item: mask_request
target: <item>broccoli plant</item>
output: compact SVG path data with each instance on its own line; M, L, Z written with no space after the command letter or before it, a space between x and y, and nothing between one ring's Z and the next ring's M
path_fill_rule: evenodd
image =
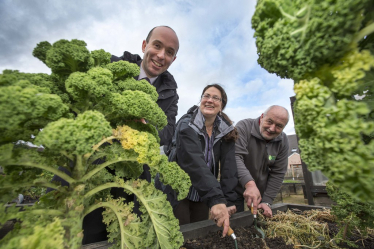
M374 193L371 186L374 181L374 122L373 90L374 76L373 35L374 29L373 0L340 0L318 1L260 0L257 4L256 10L252 20L259 57L258 61L260 65L270 72L275 73L279 76L293 79L295 83L294 88L296 95L296 100L294 108L295 114L294 118L296 131L300 139L299 143L303 160L307 163L310 170L320 170L334 183L356 200L374 202Z
M0 225L11 219L18 219L14 229L0 241L0 247L9 248L50 248L80 248L84 232L82 228L83 217L98 208L105 208L103 219L109 233L109 241L114 241L117 248L178 248L183 242L183 237L179 230L179 224L165 195L152 184L138 178L142 172L143 164L148 164L153 177L158 173L162 182L169 185L179 193L178 198L185 198L191 184L188 175L175 163L169 163L166 156L160 155L158 131L167 124L165 115L156 102L158 95L154 87L144 80L136 81L132 78L139 74L139 66L123 61L110 63L110 54L102 50L88 51L84 41L74 40L60 40L53 44L41 41L34 50L33 55L45 63L52 70L51 74L32 74L6 70L0 76L0 108L2 112L0 119L0 163L6 175L0 179L0 204L3 209L0 213ZM41 197L39 202L21 212L14 206L6 209L4 203L31 187L47 187L55 189ZM108 192L112 187L123 188L125 192L135 194L138 198L143 215L139 217L132 212L134 204L123 199L113 199ZM68 187L44 178L42 172L49 172L58 176L68 183ZM43 146L43 151L26 145L27 143ZM147 119L147 124L133 121L142 118ZM70 174L57 170L58 166L64 167ZM108 172L107 168L115 169L115 175Z
M342 242L348 243L351 247L358 247L353 243L349 241L349 237L353 233L357 231L363 238L368 234L368 228L374 228L374 205L368 202L362 202L356 200L333 184L329 181L326 185L327 192L331 198L335 203L332 207L332 214L337 217L337 222L340 228L338 234L335 235L334 240L339 243Z

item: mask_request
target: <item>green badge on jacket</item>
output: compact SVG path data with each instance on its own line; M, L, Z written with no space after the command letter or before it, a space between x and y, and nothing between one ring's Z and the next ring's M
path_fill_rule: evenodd
M276 156L269 155L269 160L271 161L276 159Z

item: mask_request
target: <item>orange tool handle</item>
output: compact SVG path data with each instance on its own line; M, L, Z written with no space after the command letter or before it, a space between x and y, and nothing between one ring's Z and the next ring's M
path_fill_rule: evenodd
M227 233L228 236L231 236L234 232L232 228L230 226L229 229Z

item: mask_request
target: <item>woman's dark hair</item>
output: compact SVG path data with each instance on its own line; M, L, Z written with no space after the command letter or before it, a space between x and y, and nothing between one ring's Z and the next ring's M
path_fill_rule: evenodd
M226 106L227 102L228 101L226 92L225 91L221 85L217 84L210 84L212 85L207 85L203 90L201 97L203 96L206 90L212 87L214 87L220 91L221 94L222 108L223 111ZM234 127L234 130L224 136L224 139L227 141L232 140L236 141L238 137L238 133L236 127ZM222 110L219 115L229 123L229 124L233 124L233 122Z

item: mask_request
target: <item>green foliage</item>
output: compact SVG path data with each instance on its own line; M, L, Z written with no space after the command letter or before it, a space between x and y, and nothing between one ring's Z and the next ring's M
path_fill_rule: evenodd
M84 72L91 68L95 64L94 60L91 56L90 53L86 47L88 45L83 41L74 39L70 41L62 39L56 42L52 45L48 45L48 42L42 42L37 45L32 54L39 59L47 65L52 71L54 73L61 76L67 76L74 72Z
M94 66L104 66L110 63L111 55L110 53L106 52L102 49L98 50L95 50L91 52L91 55L94 60Z
M122 79L131 78L136 76L139 75L140 71L139 67L136 64L130 63L126 61L118 61L116 62L111 63L107 65L106 64L106 68L110 70L112 73L115 79Z
M33 51L33 56L37 58L44 63L46 63L47 55L47 51L51 49L52 47L52 46L49 42L45 41L38 43L36 48Z
M108 102L108 105L99 107L102 108L104 113L108 113L108 119L115 122L120 123L124 116L130 118L130 120L134 120L138 117L142 117L146 119L146 121L155 126L159 130L166 126L167 123L166 116L164 113L152 99L149 95L141 91L132 91L126 90L121 93L113 93L107 98Z
M0 144L17 141L18 140L31 141L31 135L37 135L40 129L44 127L49 122L54 121L66 115L68 110L67 106L63 104L61 98L56 95L50 93L50 89L31 84L31 82L26 80L21 80L11 85L1 87L0 96L0 109L2 110L2 114L0 118Z
M110 136L112 132L110 124L106 120L103 114L93 111L88 111L79 115L74 119L68 119L62 118L57 121L49 123L37 137L34 144L45 146L54 151L63 151L71 155L82 155L92 151L92 146L94 145L104 137ZM80 134L76 136L72 136L72 134Z
M363 200L371 200L374 196L372 189L374 163L374 143L364 143L362 135L370 135L374 130L374 122L366 118L371 111L365 103L351 98L356 89L367 80L366 72L374 69L374 57L367 51L347 53L342 61L334 66L322 67L320 71L316 73L317 76L310 80L302 80L294 87L297 98L295 106L295 115L296 131L300 138L299 145L302 152L302 158L307 163L310 170L321 170L332 181L346 191L351 193L355 198Z
M372 2L372 0L331 0L325 1L299 0L295 1L285 0L260 0L257 4L256 10L252 18L252 26L255 30L254 36L255 38L259 56L258 63L271 73L275 73L282 78L291 78L295 80L301 79L307 74L312 73L322 65L333 63L340 58L351 49L351 44L355 38L356 33L360 30L363 17L362 13Z
M25 196L29 196L33 199L38 199L43 195L46 193L47 188L46 187L42 187L36 186L39 184L37 183L43 182L47 183L51 181L53 177L53 174L47 171L43 170L42 171L38 176L37 174L37 182L32 184L32 185L30 188L26 189L24 193L21 193ZM28 179L30 178L28 177L27 177Z
M109 202L115 202L123 206L122 208L112 212L110 205L104 213L104 222L109 225L110 229L114 229L109 240L110 241L118 241L114 248L119 248L121 241L125 244L126 248L175 248L175 245L181 245L183 242L183 237L178 231L169 229L169 228L178 226L179 221L174 218L172 209L162 192L156 190L154 186L143 180L139 180L135 181L129 181L127 182L119 181L119 184L129 193L135 193L139 199L141 204L140 210L143 214L141 220L135 216L130 214L133 204L128 205L120 204L119 201L110 200ZM118 231L117 226L113 227L113 223L117 223L121 221L125 231L123 240L119 239L121 235ZM147 238L145 239L139 234L147 234ZM118 216L123 217L118 220Z
M172 186L179 194L178 199L184 199L191 184L188 175L174 163L169 163L166 156L160 156L158 131L167 124L166 116L156 103L158 95L154 87L144 81L136 81L132 78L139 74L139 67L135 64L120 62L110 63L110 54L102 50L88 52L85 41L73 40L60 40L53 44L42 42L35 48L33 54L51 68L52 74L31 74L8 70L0 74L0 108L2 112L0 119L0 164L4 169L5 176L0 178L0 224L14 218L18 221L13 230L0 241L0 247L9 248L36 248L80 248L83 236L82 224L84 216L98 208L103 207L108 208L104 215L111 238L116 238L116 242L122 248L126 247L141 248L145 245L151 248L179 248L183 241L177 221L165 196L152 185L141 181L135 181L142 171L143 164L148 164L154 177L158 173L164 183ZM42 196L37 204L20 212L16 207L8 207L5 212L4 204L19 194L32 191L36 194L46 188L51 188L56 190ZM129 193L134 193L141 202L142 220L132 213L132 203L124 204L122 199L112 200L110 196L110 188L122 188ZM52 174L60 177L70 185L64 187L58 182L49 182ZM64 167L70 174L57 170L58 166ZM149 122L145 124L134 121L144 118ZM115 175L108 173L107 167L115 169ZM125 177L131 180L124 182L118 178ZM29 142L43 147L30 147Z
M33 227L33 233L30 235L22 236L18 236L10 240L6 247L6 248L11 249L27 248L30 249L48 249L52 248L59 249L63 249L63 241L64 229L61 224L61 221L57 218L55 218L55 221L51 223L44 226L37 225Z
M374 58L372 54L374 29L373 0L337 0L319 1L259 0L252 21L255 33L260 65L270 72L275 73L281 77L292 78L295 82L294 90L296 94L296 101L294 105L294 112L295 128L298 135L302 158L307 164L310 170L320 170L335 184L353 198L357 200L373 202L374 196L372 189L374 166L374 123L373 114Z
M153 101L157 101L158 97L158 95L156 91L155 92L155 87L145 80L143 79L139 81L138 81L133 78L129 78L125 80L127 81L123 81L119 80L117 83L117 86L119 90L130 90L134 91L136 90L141 91L145 93L149 94L149 95Z
M336 186L329 181L326 185L329 197L336 203L332 207L332 214L337 217L337 222L340 228L339 233L334 237L335 241L340 242L344 242L349 243L349 237L352 233L357 231L362 237L366 236L368 232L367 228L374 228L374 205L368 202L362 202L356 200Z
M66 81L65 86L68 93L69 93L73 100L78 101L96 101L109 93L111 89L112 85L112 75L110 71L106 69L97 67L91 69L86 73L78 72L72 73Z

